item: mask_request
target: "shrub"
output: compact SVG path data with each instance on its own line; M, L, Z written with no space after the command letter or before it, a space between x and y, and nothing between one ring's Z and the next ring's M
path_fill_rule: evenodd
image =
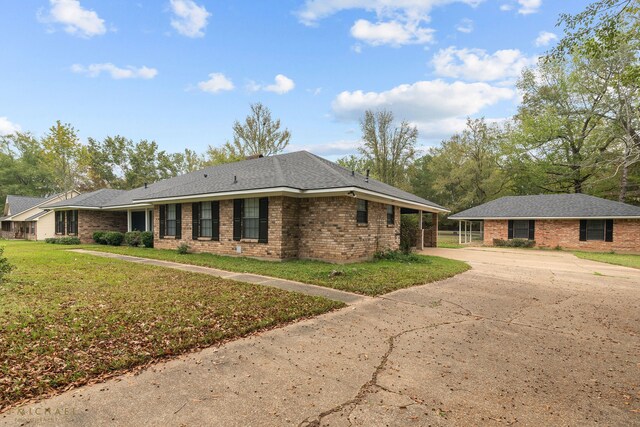
M142 242L141 233L140 231L133 231L125 233L124 238L125 243L129 246L136 247L140 246Z
M417 237L419 225L417 215L401 215L400 238L400 248L404 254L408 254L411 250L411 248L417 246Z
M177 248L177 253L183 255L188 254L190 248L188 244L186 242L182 242Z
M70 245L74 245L81 244L81 242L79 238L78 237L66 236L67 237L47 238L45 239L45 243L53 244Z
M7 258L3 256L4 251L4 247L0 247L0 282L1 284L5 276L9 274L15 267L14 265L10 264Z
M145 231L141 233L141 242L144 247L148 248L152 248L153 246L153 233L149 231Z
M120 246L124 240L124 234L120 232L115 232L111 231L113 232L106 232L104 236L104 241L105 239L106 244L113 246Z
M93 233L92 237L95 243L105 245L107 244L105 240L104 241L104 237L106 233L105 231L98 231Z
M498 239L494 239L493 242L494 246L503 247L527 248L531 248L535 246L536 242L534 240L522 239L512 239L508 240Z
M427 259L418 255L414 253L406 253L402 251L396 250L391 250L389 249L387 250L378 251L374 253L374 259L379 260L387 260L399 262L410 263L421 263L426 261Z

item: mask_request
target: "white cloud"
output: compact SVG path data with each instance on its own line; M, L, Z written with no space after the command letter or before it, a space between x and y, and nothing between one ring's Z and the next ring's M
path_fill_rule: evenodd
M174 16L171 20L171 26L181 34L188 37L195 38L204 36L204 30L208 23L208 19L211 15L204 6L200 6L191 0L170 0L171 9Z
M246 89L251 92L256 92L261 90L275 93L280 94L284 94L289 92L295 88L295 83L293 80L282 74L275 75L274 83L269 85L261 85L255 82L256 81L251 81L246 85Z
M199 89L205 92L214 93L218 93L222 91L232 91L235 87L232 81L223 74L221 73L210 73L209 76L209 80L200 82L197 85Z
M17 124L11 122L8 118L4 116L0 116L0 136L13 134L13 133L21 131L21 127Z
M491 54L481 49L456 48L452 46L435 53L432 61L437 75L442 76L477 81L493 81L516 77L520 75L523 68L535 64L537 58L525 56L521 51L514 49L499 50Z
M287 146L287 151L290 152L304 150L312 152L315 154L330 157L338 157L350 154L355 154L360 146L362 145L361 140L348 140L345 139L323 143L310 145L296 144L292 143Z
M133 79L137 78L144 79L153 79L158 73L157 69L144 66L141 67L127 66L123 68L118 67L111 63L98 63L86 66L75 64L71 66L71 71L75 73L86 74L91 77L96 77L104 72L110 74L111 78L116 79Z
M441 80L432 80L400 85L387 91L380 92L346 91L339 94L332 103L332 107L335 117L342 120L358 120L366 109L388 109L394 112L397 119L410 121L418 126L422 136L433 137L446 135L464 128L464 121L466 117L478 114L486 107L490 106L502 101L515 99L516 94L513 89L493 86L482 82L471 83L459 82L448 83Z
M457 23L456 30L463 33L471 33L474 29L474 24L472 20L467 18L463 18L458 24Z
M50 0L51 7L49 11L48 15L42 15L39 11L38 18L43 23L59 24L63 25L64 31L70 34L87 38L106 33L105 21L99 17L95 11L84 9L80 4L79 0Z
M421 27L414 22L404 22L394 21L373 23L364 19L358 19L351 28L351 35L357 39L373 46L386 45L397 47L408 44L424 44L432 41L434 30L429 28L425 28Z
M526 15L538 12L542 4L542 0L518 0L520 7L517 13Z
M484 0L306 0L305 4L297 14L300 21L306 25L316 25L318 21L334 14L345 10L360 9L375 13L377 18L376 23L366 19L358 19L351 28L351 34L354 38L375 46L386 45L399 46L407 44L425 44L432 41L434 30L423 25L430 21L430 13L433 7L453 3L464 3L475 6Z
M499 9L502 11L511 11L513 8L513 6L509 4L502 4Z
M541 31L538 36L535 40L535 45L539 47L546 46L547 46L552 42L558 39L557 35L553 33L545 31Z

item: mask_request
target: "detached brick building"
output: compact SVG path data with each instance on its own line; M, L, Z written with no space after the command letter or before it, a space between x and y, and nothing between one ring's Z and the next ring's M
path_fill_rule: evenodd
M466 231L470 229L470 223L479 223L483 231L483 244L492 246L495 238L505 240L517 238L534 240L538 247L578 249L602 251L619 251L640 252L640 207L583 194L559 194L555 195L518 196L504 197L458 213L448 218L460 221L461 241Z
M91 243L94 231L154 231L154 248L173 249L185 241L194 251L277 259L301 258L345 262L370 258L376 251L400 248L400 213L429 214L432 226L429 230L420 230L418 248L437 244L437 215L446 209L434 203L350 170L307 152L301 152L258 158L211 167L128 191L105 189L81 195L69 201L48 205L56 214L56 232L61 235L77 235L82 242Z

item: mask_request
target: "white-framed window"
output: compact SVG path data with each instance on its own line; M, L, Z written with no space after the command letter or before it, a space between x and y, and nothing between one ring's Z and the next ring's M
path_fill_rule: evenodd
M358 225L359 224L367 224L368 222L368 201L366 200L361 199L357 199L357 213L356 217Z
M513 238L520 239L529 239L529 220L513 220Z
M242 237L246 239L259 239L259 199L257 198L244 199L242 221Z
M171 236L176 236L176 204L168 204L166 212L166 235Z
M605 231L606 227L605 224L605 220L587 220L586 235L586 240L601 241L605 241Z
M209 200L209 202L202 202L200 205L201 209L200 214L200 237L212 237L212 204Z

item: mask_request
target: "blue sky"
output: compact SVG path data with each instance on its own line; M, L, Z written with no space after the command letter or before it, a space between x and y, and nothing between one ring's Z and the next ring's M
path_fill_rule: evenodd
M0 134L18 129L40 135L58 119L73 124L82 139L119 134L135 140L152 138L166 151L180 151L187 147L203 153L208 145L218 146L232 138L232 121L246 117L250 103L259 101L267 105L292 133L290 150L303 148L332 159L354 151L360 136L358 119L366 108L385 108L420 127L420 146L434 145L462 127L466 116L501 119L514 113L519 99L514 84L521 68L533 65L537 56L546 51L562 33L555 25L559 13L581 11L589 2L573 0L318 0L299 1L283 0L238 1L186 0L132 1L128 0L5 0L0 18Z

